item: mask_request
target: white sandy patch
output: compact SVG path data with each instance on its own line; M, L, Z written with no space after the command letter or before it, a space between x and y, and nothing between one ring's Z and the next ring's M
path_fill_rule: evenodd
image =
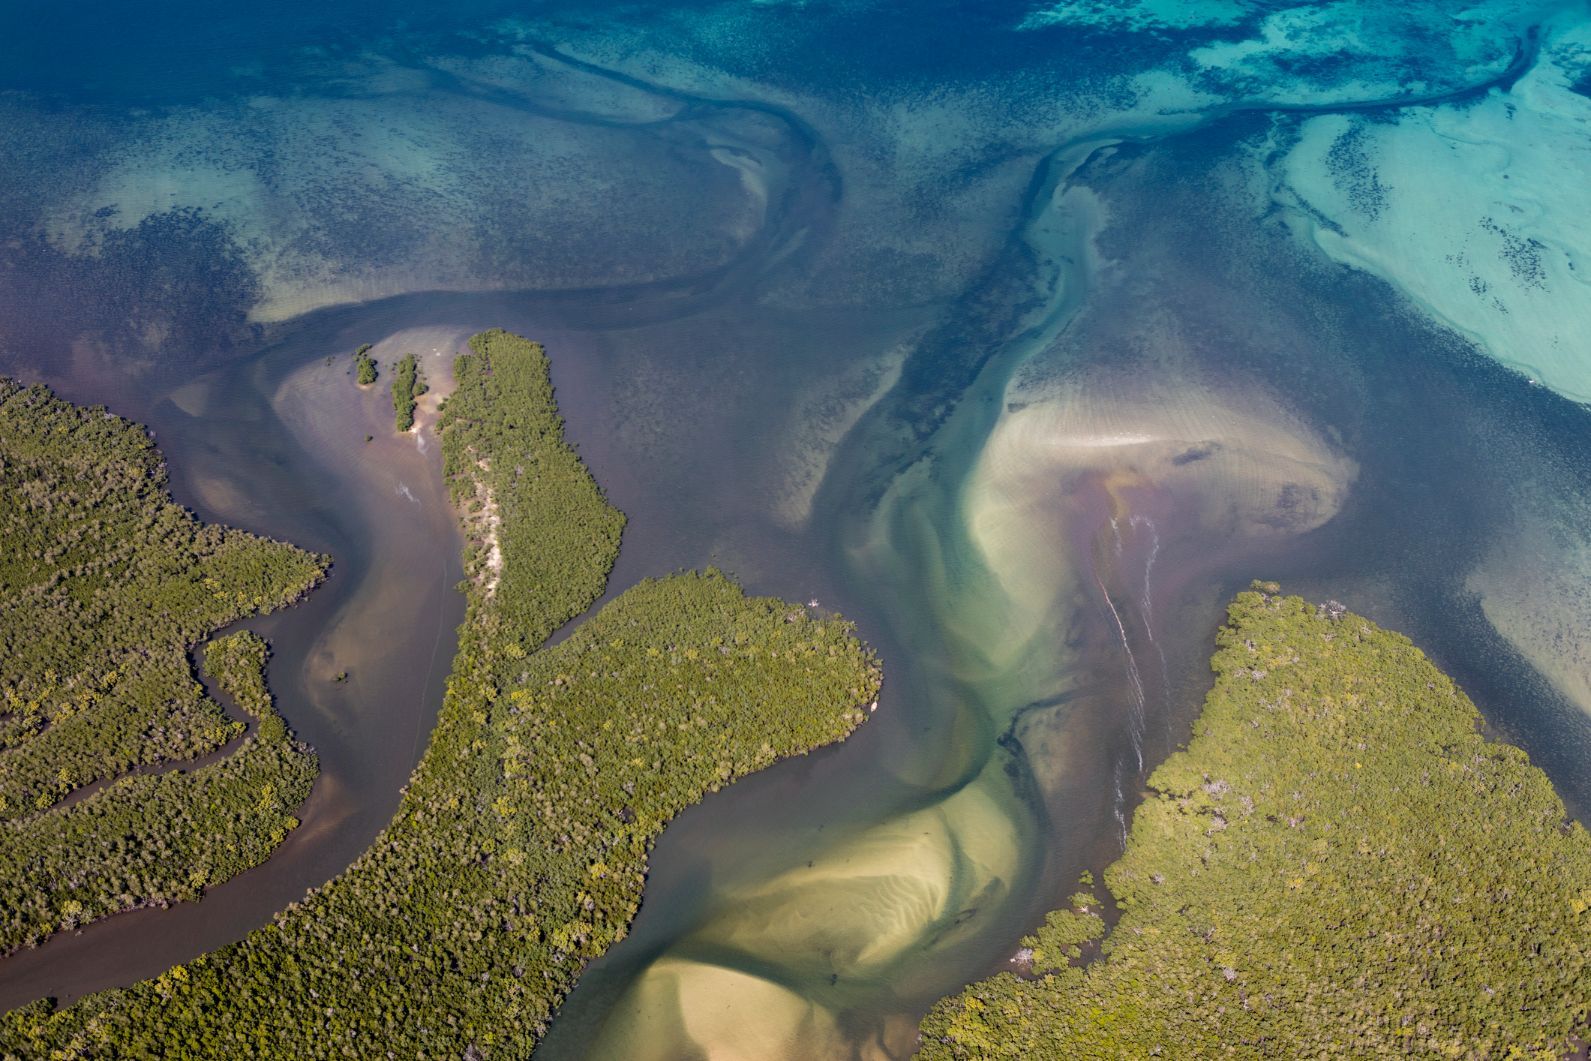
M475 479L475 494L478 510L465 515L471 537L479 540L484 547L483 572L480 579L487 598L494 596L501 579L504 563L501 541L502 518L498 504L484 477L491 470L489 460L481 457L475 464L483 474Z
M187 384L168 395L173 404L191 417L201 417L206 415L211 401L212 385L211 380L201 379Z
M1007 614L998 644L987 645L991 667L1013 666L1033 637L1052 636L1048 627L1060 599L1078 590L1083 558L1070 555L1075 488L1088 480L1177 489L1192 507L1177 517L1203 532L1261 540L1308 532L1337 513L1358 470L1355 465L1309 428L1263 395L1216 394L1191 381L1117 377L1097 372L1087 378L1049 386L1004 414L988 441L963 496L963 507L971 539L997 582Z
M1538 64L1507 93L1495 92L1468 106L1409 109L1392 121L1363 122L1339 115L1312 119L1280 167L1276 200L1292 208L1289 218L1302 238L1334 260L1387 279L1430 315L1470 337L1497 360L1579 402L1591 398L1591 180L1568 176L1591 174L1591 99L1570 89L1591 50L1591 23L1581 23L1550 30Z
M592 1056L621 1057L635 1061L669 1061L680 1056L681 1042L672 1034L658 1034L659 1028L676 1029L691 1048L689 1056L715 1061L803 1061L808 1058L847 1056L846 1043L831 1013L801 995L766 979L734 969L682 959L664 958L648 969L620 1004L625 1018L609 1028L596 1045Z

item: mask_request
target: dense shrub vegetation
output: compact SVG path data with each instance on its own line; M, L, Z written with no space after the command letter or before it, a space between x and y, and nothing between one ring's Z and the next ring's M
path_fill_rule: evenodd
M142 429L101 409L79 409L38 388L0 381L0 628L0 952L114 910L188 895L260 859L280 838L282 813L232 816L236 798L219 795L228 784L267 783L271 768L288 771L274 782L284 799L301 789L302 756L270 758L253 741L246 766L123 779L69 806L55 807L67 795L142 767L164 766L216 750L244 731L202 692L191 671L187 649L227 622L289 603L322 578L325 559L230 528L203 525L170 500L160 456ZM190 826L211 829L225 819L235 831L226 837L182 835Z
M397 364L391 386L392 403L394 408L396 429L400 432L407 432L413 425L417 398L429 389L420 374L416 357L412 354L404 354ZM375 379L373 363L369 382Z
M51 932L131 908L197 898L204 889L263 861L298 823L291 811L307 797L317 771L314 756L291 738L281 717L273 710L264 679L267 644L252 632L239 632L206 645L203 664L221 690L257 720L255 730L228 756L189 772L179 770L127 778L76 803L24 821L6 822L0 833L0 953L40 939Z
M647 851L664 822L708 791L783 756L840 738L859 723L879 681L877 664L840 620L816 620L784 602L749 597L713 571L645 582L615 599L554 648L538 648L550 633L594 602L616 557L623 523L563 439L541 347L497 331L477 337L456 367L457 387L443 411L444 460L462 505L500 508L501 523L466 516L474 542L468 612L436 731L393 822L351 870L240 943L128 990L98 995L59 1013L37 1004L0 1020L0 1053L57 1056L523 1058L584 965L623 935L640 899ZM486 537L500 532L497 564Z
M616 555L626 517L604 502L593 478L563 436L563 422L557 411L543 347L498 329L472 338L473 355L456 360L454 392L448 397L442 416L444 470L454 502L463 510L472 542L465 569L486 587L501 577L506 558L511 557L514 590L495 602L506 635L518 636L521 650L531 651L558 627L601 595Z
M373 384L378 379L378 371L376 363L369 353L371 348L370 344L364 344L356 351L355 356L356 382L361 386Z
M1218 676L1188 749L1171 757L1149 780L1153 793L1135 817L1127 849L1105 878L1123 913L1094 960L1078 966L1082 945L1105 934L1090 895L1078 896L1030 940L1041 979L999 975L940 1003L923 1023L923 1057L1360 1057L1410 1054L1459 1057L1562 1057L1591 1025L1591 839L1520 749L1481 737L1476 708L1407 639L1333 606L1318 610L1267 585L1235 599L1212 664Z
M185 650L228 622L293 602L321 578L327 560L235 529L201 524L168 497L165 469L151 441L139 427L99 409L78 409L41 387L25 388L0 378L0 584L0 820L21 818L48 807L78 787L121 774L134 765L187 759L220 746L240 731L194 681Z

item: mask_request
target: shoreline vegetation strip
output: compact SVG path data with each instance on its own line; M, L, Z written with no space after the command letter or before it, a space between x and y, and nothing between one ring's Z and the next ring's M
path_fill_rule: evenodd
M124 910L200 899L205 889L262 863L300 822L293 811L307 798L318 771L316 756L293 737L273 706L264 675L269 645L253 632L240 631L208 643L203 650L204 668L222 690L256 721L255 729L229 755L196 769L129 776L75 805L24 822L7 824L0 856L1 943L10 949Z
M171 499L162 457L141 427L98 408L75 407L43 388L0 378L0 609L0 955L122 910L197 898L204 889L263 861L297 823L290 811L306 796L316 771L315 760L287 734L253 665L264 666L265 645L249 634L212 642L203 653L213 676L260 724L230 755L192 770L183 765L224 748L244 731L195 681L187 650L236 619L291 605L324 577L329 559L225 526L203 524Z
M1332 604L1317 608L1260 583L1234 600L1211 664L1217 676L1189 745L1152 773L1123 855L1103 876L1121 916L1108 931L1091 880L1024 945L1032 951L1030 977L1001 973L940 1002L922 1023L921 1058L1311 1056L1567 1057L1591 1036L1591 838L1520 749L1482 736L1477 708L1407 639Z
M483 525L468 510L489 500L499 508L497 551L478 537L466 557L468 610L437 728L392 823L349 870L242 941L127 989L101 993L58 1011L46 1000L0 1017L0 1055L7 1057L525 1057L583 968L624 935L639 903L651 843L676 813L739 776L844 737L862 722L881 681L877 660L842 619L816 619L786 601L748 597L729 578L712 571L644 581L609 603L554 647L541 647L555 629L584 612L603 592L625 524L564 438L542 347L503 331L478 334L455 366L457 384L440 420L445 468L466 529Z

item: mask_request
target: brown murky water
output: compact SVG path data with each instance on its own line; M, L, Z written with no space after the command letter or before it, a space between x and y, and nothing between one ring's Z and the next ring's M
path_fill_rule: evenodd
M242 624L271 639L273 653L267 676L282 714L319 755L321 775L299 815L303 822L267 862L209 891L203 901L118 915L0 962L0 1010L46 995L66 1001L92 991L122 985L236 939L345 868L392 817L401 787L423 751L442 693L462 616L460 544L441 479L438 447L425 431L401 437L394 432L389 398L381 385L362 390L352 381L349 346L310 334L247 362L141 395L123 380L99 393L77 380L53 380L69 398L104 401L151 424L171 468L174 495L206 520L223 521L333 555L332 577L297 607ZM415 350L433 379L441 379L461 336L457 328L404 333L378 346L377 356Z

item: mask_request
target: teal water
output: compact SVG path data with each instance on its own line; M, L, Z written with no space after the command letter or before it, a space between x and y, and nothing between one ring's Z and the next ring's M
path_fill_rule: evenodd
M364 481L377 520L376 471L325 456L339 411L301 405L309 455L284 454L182 409L206 379L228 423L282 399L279 381L363 340L446 351L473 328L503 325L547 341L571 435L631 523L613 592L646 575L715 561L762 590L843 609L885 656L887 684L873 720L845 746L768 770L685 814L663 837L633 936L587 972L541 1051L549 1057L904 1056L931 1000L1006 963L1019 938L1085 869L1111 861L1149 769L1187 734L1223 599L1256 576L1348 605L1408 633L1469 689L1494 727L1531 751L1579 814L1591 803L1591 520L1591 346L1591 190L1576 178L1591 144L1591 18L1583 4L1140 3L800 4L374 6L347 2L234 14L16 7L0 15L0 125L17 148L0 158L0 366L150 421L174 466L204 477L196 503L249 527L314 537L312 511ZM123 983L264 923L276 898L242 880L224 902L133 918L0 965L6 1001ZM344 755L362 821L386 814L416 746L378 738L389 698L367 693L353 709L371 720ZM287 889L323 881L371 835L327 815L328 857L272 860ZM332 633L312 611L275 620L290 666ZM401 548L452 548L441 529L406 536ZM279 686L288 719L313 716Z

